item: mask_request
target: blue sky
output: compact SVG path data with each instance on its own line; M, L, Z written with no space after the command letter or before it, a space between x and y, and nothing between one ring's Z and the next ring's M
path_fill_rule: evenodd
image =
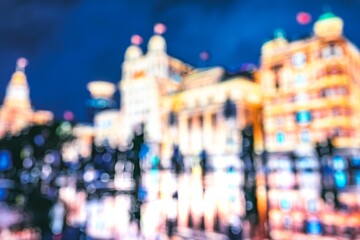
M90 97L85 85L90 81L99 79L118 83L121 75L121 65L124 53L130 42L131 34L141 34L145 40L142 48L146 49L146 42L152 34L153 25L159 21L167 25L167 31L164 35L167 40L169 54L195 66L218 65L237 70L244 63L259 63L260 49L264 41L270 38L276 28L283 28L291 40L311 33L313 24L301 25L296 22L296 14L301 11L309 12L315 21L325 8L329 8L344 19L346 37L360 47L360 32L358 28L360 21L360 1L354 0L292 0L122 0L0 0L0 100L4 97L6 86L15 67L16 59L23 56L29 59L29 64L26 70L31 91L32 103L35 109L46 109L54 111L57 117L61 117L63 112L67 110L73 111L77 120L82 121L87 120L85 101ZM202 51L208 51L211 57L207 63L201 62L198 55Z

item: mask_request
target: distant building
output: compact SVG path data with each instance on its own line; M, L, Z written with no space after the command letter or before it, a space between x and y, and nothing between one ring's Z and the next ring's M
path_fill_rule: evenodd
M305 238L305 234L346 236L345 228L350 232L359 229L358 213L359 205L355 203L359 193L351 186L360 185L360 112L359 104L360 96L360 80L358 72L360 68L360 54L357 48L343 36L343 20L328 11L316 21L314 27L314 34L311 38L288 42L282 31L277 31L274 39L264 44L262 50L260 76L264 99L263 106L264 147L268 152L267 162L268 206L269 225L271 238L280 239ZM327 142L328 137L333 139L334 151L318 158L315 149L315 142ZM348 210L345 214L334 207L339 204Z
M27 78L25 72L25 67L27 63L26 59L22 58L18 60L16 70L12 76L6 90L6 93L3 104L0 109L0 137L2 137L6 134L15 134L19 132L23 129L32 124L44 124L53 120L53 114L48 111L33 111L30 100L29 91L29 87L27 82Z

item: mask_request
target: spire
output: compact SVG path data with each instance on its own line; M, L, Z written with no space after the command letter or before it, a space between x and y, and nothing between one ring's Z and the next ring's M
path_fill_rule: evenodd
M166 50L166 42L162 35L163 34L166 32L166 27L165 25L161 23L157 23L154 27L154 36L151 37L148 44L148 50L151 52L165 52Z
M11 78L10 83L12 85L27 85L27 78L25 72L25 67L26 67L28 62L27 59L23 58L20 58L17 60L16 69Z
M142 42L143 40L141 36L139 35L133 35L131 38L131 46L128 47L125 53L125 59L127 60L131 60L139 58L143 54L141 49L139 46Z
M25 67L27 66L28 62L26 58L19 58L17 61L16 71L20 71L25 73Z

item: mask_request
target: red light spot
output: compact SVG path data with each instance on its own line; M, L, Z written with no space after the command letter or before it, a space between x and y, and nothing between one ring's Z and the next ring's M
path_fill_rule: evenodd
M310 23L312 19L311 15L309 13L303 12L299 12L296 17L297 22L302 25L305 25Z
M131 43L135 45L140 45L143 41L142 37L139 35L133 35L131 38Z
M74 114L70 111L65 111L63 115L63 116L66 121L70 121L74 120Z
M157 23L154 27L154 31L155 33L160 35L164 33L166 31L166 27L165 25L161 23Z
M210 56L208 52L204 51L200 53L199 56L201 60L206 61L208 60Z

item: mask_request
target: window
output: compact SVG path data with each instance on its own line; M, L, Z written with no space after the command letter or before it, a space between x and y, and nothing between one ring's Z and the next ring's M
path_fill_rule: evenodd
M277 89L281 86L279 85L280 79L280 71L282 67L282 65L280 64L276 64L278 65L273 65L275 66L271 67L271 69L274 75L274 84L276 89Z
M217 118L216 113L215 113L211 115L211 119L212 127L215 128L217 124Z
M354 173L354 183L356 186L360 186L360 170L355 170Z
M199 116L199 120L200 128L203 128L203 116L201 116L203 115Z
M328 59L332 57L338 56L342 56L342 54L343 52L341 47L334 44L335 43L330 43L328 46L324 47L321 51L321 55L323 59Z
M285 134L282 132L278 132L276 135L276 142L280 144L283 144L285 141Z
M296 98L296 102L307 102L309 99L309 97L307 93L299 93L298 95L297 93L295 100Z
M307 79L305 74L299 74L295 75L295 85L298 86L302 86L306 85Z
M311 115L309 111L301 111L296 113L296 121L300 124L305 124L310 122L311 120Z
M347 176L345 172L346 171L336 171L334 174L334 178L336 187L341 189L346 187L347 183Z
M310 138L310 132L306 129L304 130L302 130L300 134L300 139L302 143L309 143L311 139Z
M343 157L337 156L336 155L333 159L333 166L335 170L345 170L347 165Z
M192 126L192 119L190 116L188 119L188 129L191 130Z
M306 57L305 53L301 52L298 52L293 55L291 60L294 67L303 67L305 65L306 61Z
M281 209L287 211L285 210L290 210L291 208L291 202L287 199L281 199L280 202L280 207Z

